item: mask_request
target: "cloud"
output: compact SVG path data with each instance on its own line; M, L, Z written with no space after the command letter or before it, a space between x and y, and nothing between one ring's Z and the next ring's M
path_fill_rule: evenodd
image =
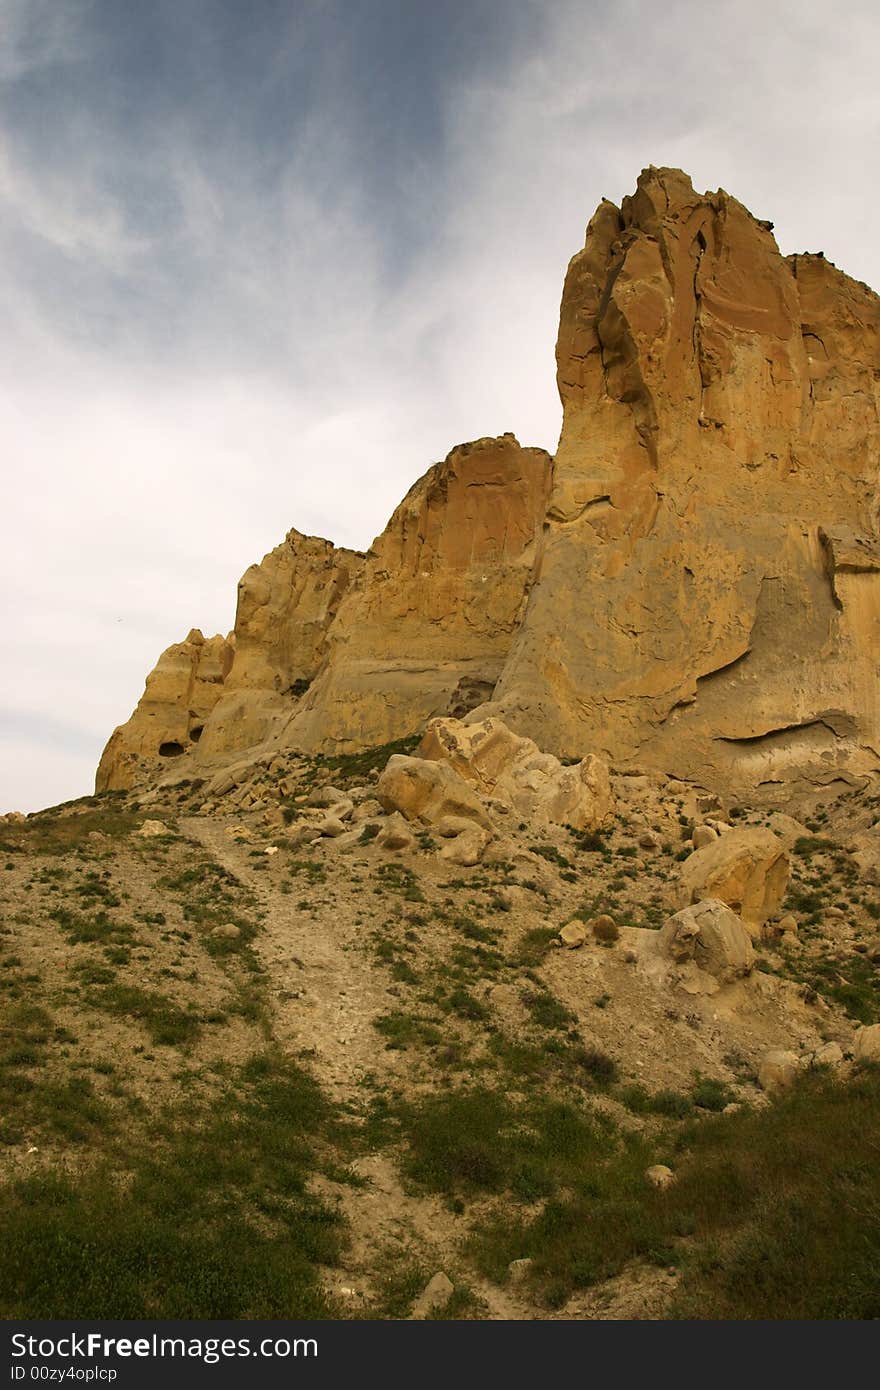
M213 0L141 7L0 1L4 38L0 50L0 285L6 318L0 341L0 419L6 464L0 580L7 598L0 808L34 806L88 792L102 742L133 706L159 651L197 625L210 632L231 626L237 577L293 526L364 548L414 479L459 441L512 428L523 442L554 448L559 425L553 354L562 276L600 196L623 197L647 162L685 166L699 187L722 185L776 225L782 250L820 249L855 276L880 284L875 228L880 194L871 178L878 136L873 67L880 25L872 4L849 4L845 25L816 3L608 3L454 0L409 10L386 0L366 6Z

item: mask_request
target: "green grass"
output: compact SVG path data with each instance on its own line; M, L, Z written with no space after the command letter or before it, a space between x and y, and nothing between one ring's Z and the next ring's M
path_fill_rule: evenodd
M557 1190L566 1165L552 1155L545 1160L556 1180L556 1192L536 1216L509 1205L480 1220L471 1238L471 1251L481 1271L500 1282L513 1258L532 1258L535 1291L555 1307L579 1290L618 1274L632 1259L681 1268L681 1281L672 1316L717 1319L877 1318L880 1314L880 1288L875 1277L880 1248L880 1073L873 1071L847 1084L810 1074L768 1110L704 1118L650 1144L633 1137L598 1153L589 1141L569 1158L568 1196ZM670 1162L678 1181L661 1194L644 1182L644 1166L653 1161ZM501 1121L490 1177L507 1173L512 1150Z
M7 1318L320 1318L336 1315L319 1285L318 1267L336 1261L345 1231L336 1211L308 1192L307 1179L317 1164L320 1146L344 1144L344 1136L314 1081L291 1062L266 1054L240 1069L233 1087L199 1120L172 1113L151 1130L150 1141L119 1155L126 1177L124 1184L106 1162L74 1177L45 1171L0 1188L0 1314Z

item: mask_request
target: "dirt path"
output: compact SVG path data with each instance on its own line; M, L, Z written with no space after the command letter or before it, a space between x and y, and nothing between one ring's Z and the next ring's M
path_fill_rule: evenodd
M319 1081L333 1100L347 1102L364 1098L363 1081L368 1074L378 1081L396 1079L404 1067L399 1054L384 1051L371 1020L391 1007L385 984L368 968L362 952L363 929L353 924L351 905L339 902L340 885L334 884L332 897L320 888L311 889L313 905L307 912L298 908L295 894L283 893L271 870L254 868L249 855L254 845L238 843L226 834L223 823L203 818L181 820L181 830L204 848L254 894L267 916L254 945L271 983L274 1034L281 1045L292 1053L308 1048Z

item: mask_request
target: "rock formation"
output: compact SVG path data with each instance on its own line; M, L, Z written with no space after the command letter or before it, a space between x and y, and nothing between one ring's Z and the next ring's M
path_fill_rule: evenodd
M157 776L182 749L185 765L214 767L248 747L346 752L413 734L438 715L479 722L494 717L566 761L594 754L621 766L654 769L724 793L761 785L769 797L798 779L826 783L880 768L880 687L875 653L880 639L880 299L816 254L782 258L770 228L723 191L700 196L680 171L649 168L620 208L603 200L565 277L557 355L563 426L555 461L507 435L460 446L415 484L365 558L295 533L243 579L233 639L185 644L164 654L133 717L111 739L99 769L98 788L127 785Z
M605 751L618 763L634 759L709 785L773 784L802 773L829 780L840 768L875 768L880 747L878 516L880 300L816 254L782 259L770 229L724 192L699 196L680 171L650 168L620 209L603 201L566 276L557 353L559 390L565 408L539 580L492 706L507 722L557 752Z
M413 486L368 554L362 576L347 595L331 633L329 657L321 673L284 733L284 743L307 751L335 751L379 744L416 732L435 714L461 715L492 696L525 607L550 486L551 459L542 449L523 449L511 434L457 447Z
M184 642L173 645L162 653L156 666L147 678L145 692L129 721L114 731L103 753L97 774L96 787L98 791L123 789L152 779L167 771L167 765L198 745L208 718L223 693L223 683L231 668L234 650L234 640L216 636L206 640L199 630L192 630Z

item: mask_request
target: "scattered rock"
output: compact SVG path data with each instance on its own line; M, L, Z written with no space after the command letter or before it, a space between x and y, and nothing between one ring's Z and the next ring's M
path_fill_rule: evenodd
M710 898L681 910L668 920L659 934L658 944L659 950L677 963L693 962L719 982L728 983L749 974L754 964L754 950L751 938L739 917L722 901Z
M733 831L695 851L682 865L678 897L681 907L710 898L719 899L735 910L753 935L772 916L779 912L789 879L789 860L784 845L771 830L760 828Z
M647 1182L652 1186L662 1191L668 1189L675 1181L675 1174L668 1166L661 1164L655 1164L646 1169L644 1176Z
M587 933L583 923L575 920L564 925L559 932L559 939L564 946L569 949L576 949L582 947L587 938Z
M764 1055L758 1069L758 1080L762 1089L770 1093L790 1088L800 1072L801 1064L797 1054L789 1050L771 1050Z
M439 1271L431 1279L426 1287L413 1305L412 1319L424 1319L441 1310L445 1307L454 1292L454 1285L445 1273Z
M161 836L170 833L167 826L163 823L157 820L145 820L138 831L138 835L146 838Z
M871 1063L880 1063L880 1023L859 1028L855 1034L853 1052L855 1061L860 1064Z

